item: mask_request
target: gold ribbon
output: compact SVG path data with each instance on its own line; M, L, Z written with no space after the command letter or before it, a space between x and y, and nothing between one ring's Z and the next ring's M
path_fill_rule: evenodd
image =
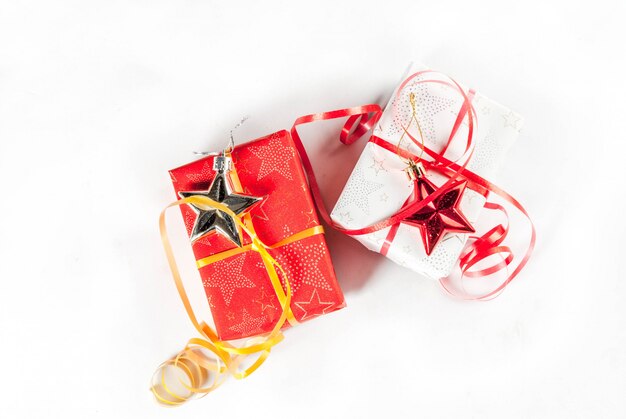
M151 390L159 403L168 406L178 406L197 396L202 397L222 385L228 372L237 379L242 379L254 372L267 358L272 347L284 339L280 330L287 320L292 326L298 323L291 310L291 286L284 270L268 251L324 232L321 226L310 228L290 236L271 246L266 245L258 238L248 214L241 218L223 204L206 197L197 195L182 199L170 204L161 212L159 222L161 238L176 287L189 318L196 329L204 338L191 338L184 349L175 356L159 366L152 379ZM165 214L168 208L185 204L192 204L214 208L232 217L240 228L250 237L251 243L241 248L232 249L197 261L198 269L218 261L251 250L259 253L280 304L281 315L271 332L248 340L243 346L237 347L219 339L216 332L206 323L198 321L186 293L167 233ZM187 379L178 378L178 385L183 388L184 394L168 385L166 373L171 368ZM251 354L259 354L252 364L246 368L240 367L242 362ZM285 289L283 289L278 273L284 278ZM233 182L240 186L235 172ZM211 385L207 384L210 376L214 376Z
M252 249L252 244L249 244L242 247L238 247L219 253L200 259L196 261L197 267L200 269L211 264L231 257L248 251ZM319 225L302 231L286 238L268 247L268 248L275 249L318 234L322 234L324 231L322 226Z

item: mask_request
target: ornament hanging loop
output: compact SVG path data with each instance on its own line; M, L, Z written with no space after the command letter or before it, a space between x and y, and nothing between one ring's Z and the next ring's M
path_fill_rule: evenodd
M421 175L416 171L418 168L417 164L421 161L424 151L425 144L424 143L424 137L422 129L417 116L417 108L415 95L412 91L409 95L409 100L411 107L411 117L406 127L400 124L403 132L396 146L396 154L407 164L407 168L405 170L411 179L412 180L417 179L411 176L421 177L424 171L423 166L419 165L419 170ZM401 155L400 151L404 138L407 134L413 123L416 125L420 139L420 143L416 143L420 148L420 153L415 161L412 159L404 159Z

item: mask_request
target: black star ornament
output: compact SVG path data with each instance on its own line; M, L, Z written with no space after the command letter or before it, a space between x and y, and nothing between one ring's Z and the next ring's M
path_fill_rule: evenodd
M239 247L243 246L242 245L241 233L233 217L219 210L190 203L189 205L197 215L190 237L192 243L205 236L215 231L227 238ZM233 193L231 184L223 171L218 171L211 184L208 191L187 191L177 193L182 198L187 198L193 196L202 196L207 197L217 202L221 203L238 215L245 213L264 198Z

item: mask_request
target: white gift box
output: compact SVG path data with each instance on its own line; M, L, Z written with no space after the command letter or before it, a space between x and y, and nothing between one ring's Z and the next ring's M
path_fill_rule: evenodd
M331 214L332 219L345 228L356 229L366 227L396 214L411 194L412 184L405 171L407 164L396 154L370 141L366 146L357 163ZM445 146L463 103L463 97L458 90L436 83L418 83L433 78L431 72L412 78L397 98L397 87L374 130L374 135L394 145L401 140L403 129L410 121L412 113L408 95L413 92L415 96L416 115L421 127L425 146L439 153ZM471 100L476 116L473 135L474 152L467 165L467 169L488 180L496 171L509 148L518 136L523 122L520 115L476 92ZM419 227L401 223L393 240L387 250L386 257L434 280L449 276L467 240L468 234L447 232L429 256L425 252ZM468 188L461 198L460 207L465 216L473 225L476 221L485 202L484 196ZM465 149L469 126L467 116L460 126L445 156L451 160L461 157ZM381 252L390 227L368 234L352 236L372 251ZM447 181L441 174L428 170L426 176L438 186ZM420 149L405 136L401 146L415 154L419 154ZM411 65L404 80L416 73L428 68L421 65ZM420 137L414 123L409 132L416 138ZM462 86L467 95L470 91Z

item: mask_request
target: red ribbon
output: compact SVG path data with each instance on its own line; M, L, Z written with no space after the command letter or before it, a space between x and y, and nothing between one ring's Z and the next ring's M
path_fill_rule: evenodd
M522 258L513 271L509 273L503 282L490 292L479 296L473 296L466 293L459 293L452 290L450 277L441 279L440 283L448 293L465 299L482 300L495 297L516 277L526 264L534 248L536 237L535 228L528 214L521 204L507 192L466 168L473 152L474 110L471 101L474 95L473 89L467 94L455 80L428 79L415 81L416 84L427 83L441 84L457 90L463 98L463 103L453 126L448 140L442 151L438 153L424 146L406 130L405 134L433 160L422 162L427 170L436 170L450 178L437 191L421 201L415 201L413 193L400 210L393 215L372 225L357 229L347 229L334 222L331 218L323 202L320 189L309 158L297 130L297 126L316 121L349 117L342 130L339 139L343 143L349 146L370 130L380 118L383 112L379 105L373 104L303 116L295 120L291 134L307 175L314 200L321 216L327 224L348 235L357 235L368 234L392 226L381 251L386 251L393 240L399 223L434 200L449 187L468 180L468 186L487 198L490 191L511 205L527 218L531 228L531 235L528 246ZM484 208L502 213L506 222L495 226L481 236L470 236L467 244L459 257L459 264L462 277L473 278L486 277L509 267L515 258L512 249L503 243L509 231L508 213L503 206L492 202L485 202ZM444 155L466 117L468 122L468 132L466 145L463 155L455 161L448 160ZM413 153L395 146L383 139L373 135L370 141L406 159L419 159ZM439 74L429 70L415 73L406 79L397 90L398 97L402 91L415 77L430 73ZM496 255L501 260L491 266L474 270L474 266Z

